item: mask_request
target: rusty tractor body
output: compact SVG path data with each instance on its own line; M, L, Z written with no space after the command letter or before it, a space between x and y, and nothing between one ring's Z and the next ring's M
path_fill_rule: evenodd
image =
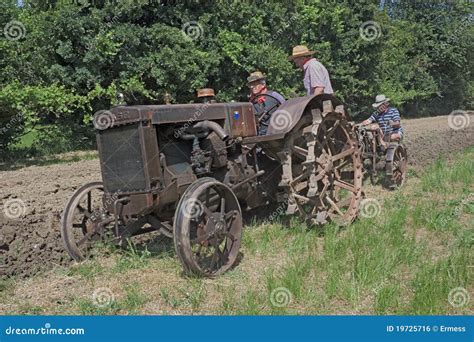
M403 185L406 179L406 175L408 162L407 150L404 144L400 141L387 141L388 135L383 135L379 128L372 129L361 125L356 125L355 130L358 140L359 149L364 169L364 173L370 177L372 184L376 184L378 180L378 174L384 173L383 185L390 189L395 189ZM383 146L379 141L384 141L387 146Z
M173 239L176 252L186 272L212 277L222 273L234 265L238 256L242 233L242 210L250 210L271 204L284 205L288 214L297 214L310 225L332 221L345 226L356 218L361 197L362 167L356 135L348 121L348 116L339 100L331 95L319 95L292 99L262 111L256 111L254 104L245 102L136 106L120 106L96 113L94 120L97 129L97 140L103 181L88 184L76 191L68 202L62 216L62 238L69 253L76 261L87 257L93 242L109 238L123 245L129 237L154 231ZM257 131L261 116L272 110L266 135L258 136Z

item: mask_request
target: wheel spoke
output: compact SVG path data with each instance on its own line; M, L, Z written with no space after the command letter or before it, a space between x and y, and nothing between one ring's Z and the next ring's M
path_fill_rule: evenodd
M87 195L87 207L89 212L92 212L92 203L91 192L88 192Z
M339 125L340 121L341 120L337 120L333 125L327 132L326 137L327 139L331 138L331 137L334 133Z
M205 197L205 205L208 206L210 205L210 188L206 188Z
M340 169L347 165L349 162L349 160L344 160L339 164L334 167L339 170Z
M344 216L344 215L334 201L328 196L325 197L327 198L325 198L331 206L339 215Z
M92 231L94 232L89 232L85 234L83 238L77 243L77 246L80 247L85 241L90 240L90 239L94 234L96 232Z
M91 216L91 212L87 210L80 205L79 206L78 204L77 209L88 218L92 217Z
M344 181L340 180L334 180L334 185L347 190L351 192L356 193L358 192L358 189L353 185Z
M221 198L220 209L220 220L224 220L225 218L225 198L223 197Z
M349 156L354 153L355 149L356 148L352 147L338 154L332 156L332 160L333 162L346 157Z
M207 207L209 206L203 205L202 207L204 214L208 216L208 218L212 217L213 216L213 212Z
M305 149L301 147L297 146L293 146L292 149L292 151L295 155L296 156L304 160L306 160L308 154L308 150Z

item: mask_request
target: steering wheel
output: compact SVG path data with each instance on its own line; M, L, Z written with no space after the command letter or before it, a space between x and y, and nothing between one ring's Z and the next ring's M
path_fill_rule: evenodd
M269 94L264 93L260 93L256 95L255 95L251 102L254 106L257 112L255 114L258 118L258 123L259 125L262 120L264 118L275 109L279 107L282 103L281 101L276 98L276 97ZM266 108L264 104L265 101L258 100L263 97L267 97L275 100L276 102L274 105L269 108Z

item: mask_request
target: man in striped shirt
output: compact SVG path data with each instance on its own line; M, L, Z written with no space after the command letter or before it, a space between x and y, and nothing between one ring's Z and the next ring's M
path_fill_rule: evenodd
M362 125L368 125L376 123L375 127L370 127L373 129L380 129L382 135L382 139L381 143L385 146L384 141L400 141L403 136L403 130L400 123L400 115L399 111L395 108L389 106L390 99L382 95L377 95L375 102L372 106L376 109L374 113L366 120L362 122Z

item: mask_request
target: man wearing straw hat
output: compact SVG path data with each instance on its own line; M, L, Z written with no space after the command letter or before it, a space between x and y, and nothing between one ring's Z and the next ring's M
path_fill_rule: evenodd
M307 92L307 96L311 95L328 94L333 94L333 90L328 72L324 65L315 58L313 57L314 51L310 51L305 45L298 45L293 48L292 55L288 57L289 60L293 60L296 66L304 70L304 86Z
M400 141L403 136L403 130L400 123L400 114L398 110L394 107L390 107L389 98L382 94L376 96L375 101L372 105L375 110L373 114L367 119L362 122L362 125L378 124L374 126L376 127L371 127L371 129L380 129L382 133L382 137L389 137L389 141ZM381 141L382 145L386 145L386 142Z

